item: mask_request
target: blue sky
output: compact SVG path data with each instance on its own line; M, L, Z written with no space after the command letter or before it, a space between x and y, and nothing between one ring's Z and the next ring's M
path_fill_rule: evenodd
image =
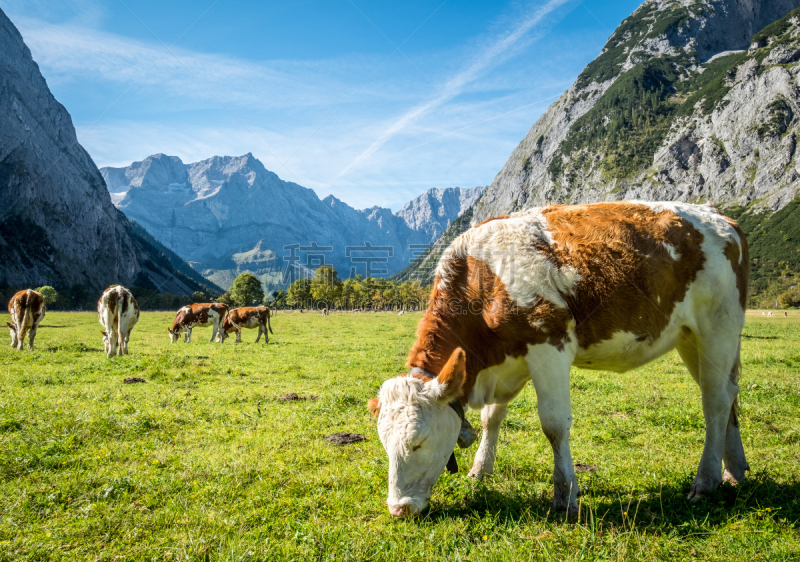
M0 0L0 6L19 29L55 96L70 111L80 140L99 166L123 166L159 151L191 162L217 155L253 154L283 179L314 189L321 198L331 194L358 208L380 205L394 209L431 187L488 185L535 121L598 53L615 27L639 5L639 1L565 0L505 1L441 0L395 1L351 0L259 2L224 0L165 1L103 0Z

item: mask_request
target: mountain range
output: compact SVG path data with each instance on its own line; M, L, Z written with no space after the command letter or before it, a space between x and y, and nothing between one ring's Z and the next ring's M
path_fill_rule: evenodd
M313 190L282 180L250 153L238 157L218 156L186 165L179 157L156 154L123 168L104 167L101 171L114 204L160 242L172 249L209 279L222 287L228 287L241 272L253 272L269 289L284 286L298 275L312 271L323 263L332 264L343 278L356 274L381 276L393 273L405 267L419 253L437 239L450 223L474 203L483 191L483 187L432 189L407 204L396 214L389 209L379 207L357 210L331 195L320 200Z
M0 163L0 287L25 287L51 285L60 288L79 287L96 293L114 283L135 285L162 292L186 294L199 289L212 292L216 289L167 249L138 232L125 216L113 206L101 175L91 158L79 143L69 113L53 96L16 27L0 9Z
M397 277L430 280L435 262L448 243L471 224L514 211L552 203L570 204L628 199L709 202L740 218L747 227L753 255L761 252L777 264L800 273L800 220L791 220L800 187L800 161L796 149L800 127L800 90L796 81L800 71L800 0L751 1L727 0L648 0L618 26L601 52L532 127L482 196L461 220L455 221L436 244ZM759 226L779 210L785 245L783 255L760 247ZM754 279L765 265L753 262ZM799 225L792 231L786 230L793 222Z

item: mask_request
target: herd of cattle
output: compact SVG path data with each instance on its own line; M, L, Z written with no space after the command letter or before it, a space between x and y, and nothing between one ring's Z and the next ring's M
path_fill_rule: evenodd
M264 334L266 344L269 340L268 332L272 333L269 308L264 306L252 307L242 307L230 310L226 305L218 303L201 303L182 307L176 314L173 324L168 330L171 343L176 343L183 332L185 342L191 342L192 328L212 326L212 341L224 342L233 331L236 335L236 341L240 343L242 329L258 328L257 343ZM127 354L130 335L140 316L140 309L136 300L128 289L118 284L105 290L97 304L98 319L103 328L102 333L105 352L108 357ZM41 294L30 289L17 292L9 301L8 309L12 322L7 322L12 340L12 347L22 350L24 340L27 334L29 349L33 349L36 332L46 312L45 300Z

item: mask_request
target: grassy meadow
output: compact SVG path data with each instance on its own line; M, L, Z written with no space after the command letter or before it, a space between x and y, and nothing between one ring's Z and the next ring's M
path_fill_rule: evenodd
M737 487L726 485L696 506L684 500L702 449L704 430L698 390L674 352L638 371L621 374L574 370L572 376L574 462L598 467L578 474L582 488L580 520L564 521L564 513L550 511L552 454L539 426L532 384L513 402L502 432L495 474L479 484L466 477L476 447L458 452L460 473L443 475L434 489L430 510L417 519L394 520L385 509L388 464L365 404L384 379L400 373L420 315L368 314L277 314L271 323L275 332L268 345L254 344L255 331L245 331L242 343L210 344L210 329L195 329L192 344L169 344L167 329L173 314L144 312L131 337L129 357L106 359L95 313L49 313L40 327L35 352L11 350L6 339L0 349L0 560L574 560L775 560L800 558L800 316L765 318L749 315L743 341L742 420L745 447L751 469L749 482ZM322 437L342 431L365 434L367 441L337 448ZM290 392L320 397L312 401L281 401L278 397ZM143 377L146 384L122 384L126 377ZM480 426L477 412L467 414L476 428Z

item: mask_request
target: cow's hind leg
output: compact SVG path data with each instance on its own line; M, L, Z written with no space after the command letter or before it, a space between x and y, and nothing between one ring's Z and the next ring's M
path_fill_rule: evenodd
M547 344L533 345L526 359L537 396L539 416L543 432L551 444L554 456L554 471L553 475L554 491L553 507L566 509L571 513L577 513L577 499L579 492L570 450L569 437L572 418L570 400L570 368L574 355L567 351L559 351L554 347Z
M702 395L702 405L706 428L705 445L696 476L690 488L689 499L695 501L717 488L722 481L721 467L724 458L726 480L743 481L748 466L745 458L738 425L737 404L739 364L739 336L737 332L718 326L707 337L699 337L686 329L677 348L693 377L700 387Z
M257 337L255 341L255 343L258 343L261 337L262 333L262 327L259 323L258 328L258 332Z
M496 456L496 448L502 423L507 414L507 408L506 404L491 404L483 407L481 411L482 433L481 442L475 457L469 476L473 478L480 479L485 475L492 474L494 463Z
M34 342L37 331L37 325L33 325L30 330L28 334L28 349L33 350L34 348Z

